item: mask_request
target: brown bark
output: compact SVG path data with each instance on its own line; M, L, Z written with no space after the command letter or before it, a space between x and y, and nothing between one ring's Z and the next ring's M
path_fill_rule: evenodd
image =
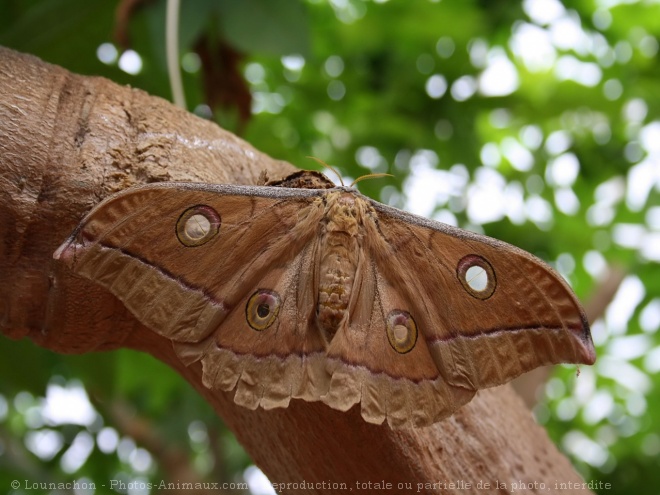
M450 418L429 428L396 430L364 423L355 407L345 414L321 404L293 400L286 410L250 411L235 405L230 394L204 389L199 366L184 367L175 355L169 341L138 324L116 299L101 289L64 273L59 287L52 288L52 254L86 212L103 197L131 185L161 180L254 183L264 169L274 178L292 171L294 167L267 157L228 132L135 89L118 86L104 79L77 76L31 57L0 48L0 232L0 295L3 333L14 338L27 337L55 352L85 352L124 346L148 352L173 367L208 400L270 479L276 483L319 483L303 493L336 493L320 483L344 483L355 491L380 492L372 484L383 481L392 483L389 493L404 492L397 483L423 484L418 493L494 493L495 482L506 483L505 494L511 489L511 482L543 483L552 490L555 482L581 483L581 479L533 419L523 403L508 386L480 392L472 402ZM489 489L477 487L480 481L491 484ZM576 489L561 491L565 494L588 491ZM527 487L518 493L533 493L538 491ZM455 482L454 487L437 484Z

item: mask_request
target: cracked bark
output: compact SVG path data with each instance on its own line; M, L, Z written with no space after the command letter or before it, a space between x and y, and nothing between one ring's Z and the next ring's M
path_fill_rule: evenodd
M90 208L108 195L132 185L164 180L248 184L255 184L264 169L272 179L296 170L290 164L272 159L230 133L139 90L121 86L101 78L78 76L30 56L0 48L0 237L0 322L3 334L13 339L26 338L57 353L78 353L127 347L150 353L175 369L210 403L273 483L318 482L305 493L335 493L322 482L347 483L348 488L359 489L357 483L372 483L361 488L373 493L374 482L390 482L395 493L399 483L410 483L420 493L496 493L495 482L505 483L509 492L512 482L543 483L552 490L555 482L583 482L509 386L484 391L452 417L429 428L392 431L386 426L366 425L355 407L344 414L320 404L293 400L287 410L250 411L233 404L231 394L206 390L202 384L200 366L185 367L178 361L168 340L140 325L113 296L96 286L67 273L60 273L61 283L56 291L52 284L54 269L52 254ZM488 490L478 487L479 481L492 484ZM444 486L437 484L461 481L464 485ZM589 490L574 489L562 493L585 493ZM518 493L536 493L529 486Z

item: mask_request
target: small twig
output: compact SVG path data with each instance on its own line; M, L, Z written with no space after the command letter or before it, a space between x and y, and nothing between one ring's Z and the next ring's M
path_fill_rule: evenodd
M167 0L166 25L166 53L168 73L172 94L174 104L184 109L187 109L183 87L179 59L179 35L178 37L179 22L180 0Z
M621 284L627 275L627 271L622 266L614 265L609 270L604 280L598 287L589 300L585 305L585 311L590 325L603 316L607 308L612 301Z

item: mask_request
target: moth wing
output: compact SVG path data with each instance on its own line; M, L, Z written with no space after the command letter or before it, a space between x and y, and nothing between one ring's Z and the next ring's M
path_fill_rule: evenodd
M419 330L441 375L448 384L470 390L476 390L505 383L525 372L543 365L562 363L594 363L595 354L588 323L581 305L564 279L543 261L520 249L500 241L411 215L379 204L374 204L378 217L379 235L368 237L374 241L371 247L379 271L400 293L417 323ZM481 277L482 281L472 280L472 276Z
M428 425L450 415L473 397L477 390L505 383L522 373L543 365L559 363L593 363L595 355L587 321L579 303L565 281L541 260L511 245L436 222L426 220L370 201L373 211L365 223L364 247L353 292L356 298L351 304L349 325L338 332L327 351L333 372L328 394L322 399L336 409L346 409L359 402L365 421L379 423L386 419L391 426ZM472 280L471 267L486 281L480 285ZM411 348L407 338L415 335Z
M317 237L313 237L296 256L272 264L260 279L247 290L241 304L228 313L215 332L205 341L193 344L183 343L174 346L186 362L201 359L203 370L203 382L207 387L229 391L236 389L234 399L236 403L250 409L262 408L287 407L291 397L314 401L326 393L330 377L326 369L325 342L313 325L316 309L316 304L319 245ZM276 300L275 312L267 323L260 324L264 319L259 316L259 297L263 301Z
M353 290L354 296L348 324L337 332L327 351L329 367L332 376L328 392L321 400L335 409L346 410L359 402L364 421L379 424L386 420L391 427L413 426L426 426L446 417L471 399L476 392L449 384L440 374L426 343L413 324L408 326L402 342L398 344L393 333L397 317L402 317L401 331L406 322L410 323L402 309L412 307L409 299L384 276L371 252L365 249L358 267L356 280Z
M293 191L289 189L187 184L160 184L131 189L114 196L93 209L66 243L59 248L54 257L70 266L73 271L105 287L126 305L141 323L173 341L175 350L185 363L202 360L204 384L229 391L236 387L235 401L250 408L286 406L292 395L314 400L323 393L328 379L321 356L325 346L318 334L309 331L309 321L315 309L316 299L315 275L318 262L318 224L323 211L318 194L310 190ZM268 328L256 330L248 323L247 303L262 289L278 295L277 317ZM261 310L258 304L252 308L252 319Z

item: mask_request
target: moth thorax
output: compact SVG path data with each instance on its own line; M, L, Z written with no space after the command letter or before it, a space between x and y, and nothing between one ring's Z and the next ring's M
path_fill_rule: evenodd
M326 213L327 231L332 232L343 232L350 236L356 236L358 233L358 228L361 221L362 209L363 209L362 200L349 193L339 192L333 195L328 197L328 201Z

